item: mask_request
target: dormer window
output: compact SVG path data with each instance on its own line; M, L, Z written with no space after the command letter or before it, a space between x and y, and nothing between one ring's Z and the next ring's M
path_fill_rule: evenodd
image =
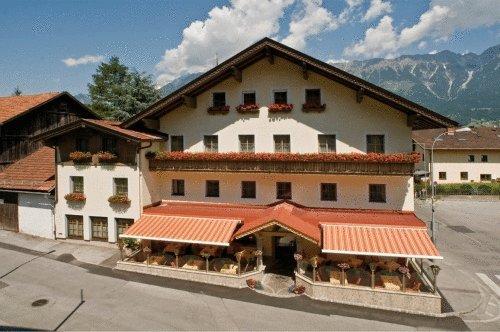
M321 104L321 94L320 89L306 89L305 92L305 103L308 105L315 105L320 106Z
M213 106L216 107L221 107L226 106L226 99L225 92L217 92L213 93Z
M288 103L287 96L287 91L285 90L275 90L274 93L274 104L286 104Z

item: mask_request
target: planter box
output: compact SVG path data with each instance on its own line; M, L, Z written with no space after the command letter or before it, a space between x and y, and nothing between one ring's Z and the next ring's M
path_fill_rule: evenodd
M230 107L230 106L225 105L227 106L214 107L216 106L209 107L207 110L208 114L213 114L211 115L218 114L225 114L229 113Z
M311 112L315 112L317 113L325 111L326 107L326 104L320 105L312 105L304 104L302 107L302 111L307 113Z

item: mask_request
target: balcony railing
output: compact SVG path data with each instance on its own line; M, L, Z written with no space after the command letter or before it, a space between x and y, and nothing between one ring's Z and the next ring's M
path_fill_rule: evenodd
M414 171L414 164L418 158L413 154L337 154L333 153L321 154L249 153L190 153L175 152L171 153L148 154L150 171L200 171L223 172L251 172L333 174L374 175L412 175Z

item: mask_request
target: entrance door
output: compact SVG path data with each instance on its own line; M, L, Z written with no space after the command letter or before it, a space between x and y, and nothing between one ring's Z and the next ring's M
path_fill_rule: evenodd
M296 264L293 257L296 252L296 242L294 236L273 236L274 250L274 259L275 261L271 268L274 272L279 274L292 276Z
M18 221L18 193L0 192L0 229L3 230L18 232L19 228Z

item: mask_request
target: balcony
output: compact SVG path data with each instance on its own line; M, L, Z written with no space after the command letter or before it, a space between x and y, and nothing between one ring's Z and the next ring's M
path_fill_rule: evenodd
M246 172L317 174L379 175L412 175L414 171L414 164L418 162L420 155L407 153L387 154L372 154L350 153L346 154L326 153L297 154L291 153L200 153L178 152L159 152L157 153L148 153L150 171L194 171L217 172Z

